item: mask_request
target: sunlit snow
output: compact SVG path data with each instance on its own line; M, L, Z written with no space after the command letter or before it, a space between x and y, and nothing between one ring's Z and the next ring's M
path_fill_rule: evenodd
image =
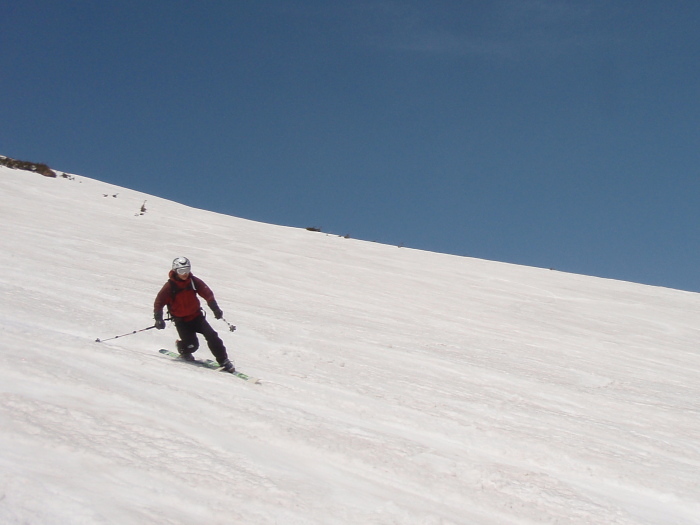
M399 525L502 524L700 524L700 295L686 292L376 244L303 229L263 224L200 210L80 176L51 178L0 166L0 330L0 524L395 524ZM151 330L100 343L95 341L151 326L154 296L166 280L172 258L182 255L192 259L193 273L208 283L236 333L209 315L241 371L261 378L261 385L164 357L157 349L174 347L175 329ZM211 358L204 343L197 356Z

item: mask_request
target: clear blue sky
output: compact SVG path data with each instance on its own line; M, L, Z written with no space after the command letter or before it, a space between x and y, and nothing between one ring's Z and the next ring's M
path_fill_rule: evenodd
M384 243L696 291L700 291L700 8L698 0L553 0L413 1L391 0L53 1L24 0L0 3L0 154L37 162L214 211L274 224L321 228L326 232Z

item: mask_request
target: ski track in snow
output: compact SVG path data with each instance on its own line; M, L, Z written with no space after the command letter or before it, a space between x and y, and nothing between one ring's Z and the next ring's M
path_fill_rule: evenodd
M381 245L249 221L203 211L83 177L53 179L0 167L0 237L6 264L0 278L0 523L304 524L700 524L700 353L697 349L698 294ZM153 297L166 279L170 260L179 254L191 257L194 272L212 287L227 319L239 327L233 334L210 316L240 370L263 380L256 386L225 374L187 365L158 354L159 347L173 347L175 329L153 330L102 343L94 341L151 325ZM211 357L203 343L197 356ZM137 213L147 199L147 213Z

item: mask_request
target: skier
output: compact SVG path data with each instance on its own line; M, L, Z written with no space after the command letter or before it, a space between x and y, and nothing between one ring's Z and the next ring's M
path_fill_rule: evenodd
M206 340L209 348L219 364L228 372L235 372L234 366L229 359L223 342L216 332L210 325L203 314L198 295L204 299L213 313L216 319L222 319L223 313L216 301L212 290L200 279L191 274L191 262L185 257L178 257L173 261L168 280L157 295L154 304L155 327L160 330L166 327L163 317L163 308L167 306L168 310L178 332L180 338L176 343L178 351L182 358L189 361L194 361L193 353L200 347L197 333L202 334Z

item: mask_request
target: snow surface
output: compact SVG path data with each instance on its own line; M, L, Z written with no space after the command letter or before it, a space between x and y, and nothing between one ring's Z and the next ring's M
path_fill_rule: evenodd
M0 167L0 235L3 263L0 282L0 523L7 524L550 524L700 524L700 340L698 294L364 242L306 230L262 224L192 208L80 176L53 179ZM194 273L210 284L228 320L239 327L235 334L210 316L240 370L263 379L260 386L159 355L158 348L174 346L175 329L152 330L101 343L94 341L152 326L152 304L175 256L190 256ZM212 357L204 344L198 355Z

